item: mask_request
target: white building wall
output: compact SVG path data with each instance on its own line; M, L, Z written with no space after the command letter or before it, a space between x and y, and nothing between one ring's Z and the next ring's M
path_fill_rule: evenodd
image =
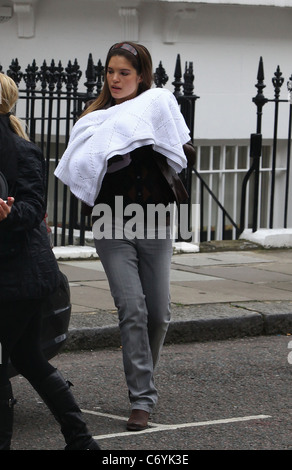
M77 58L82 70L85 71L88 55L91 51L95 61L104 59L111 43L125 39L136 39L149 47L156 68L161 60L170 78L167 86L171 86L177 52L181 55L182 63L190 61L194 62L195 82L195 91L200 97L197 103L196 137L202 139L246 139L255 129L255 107L251 99L256 93L255 85L259 58L263 55L267 88L263 91L269 97L273 97L271 78L279 64L284 77L283 97L287 98L286 83L292 72L291 50L292 36L292 7L252 6L252 2L273 5L278 1L266 0L238 1L239 5L226 5L227 1L186 2L134 0L130 2L123 0L35 0L35 32L33 37L18 37L18 29L25 20L20 14L14 14L11 20L0 24L0 62L5 72L13 58L17 58L23 68L34 59L39 66L45 58L49 62L53 58L67 65L68 60ZM269 109L264 109L265 120L264 137L271 137L272 128ZM120 7L134 5L136 17L120 15ZM286 137L286 119L282 119L279 132ZM13 1L0 0L0 5L13 6ZM137 34L137 38L123 37L127 32ZM286 3L278 0L279 6ZM14 1L18 6L22 0ZM85 81L84 75L80 82Z
M5 72L13 59L18 58L23 71L34 58L39 67L45 58L48 64L53 59L61 62L64 67L76 57L83 73L80 83L87 81L84 75L89 53L93 54L95 64L100 58L103 64L108 50L113 43L123 40L136 40L149 48L155 69L161 60L170 80L167 85L171 90L176 57L180 53L183 67L186 61L193 61L195 80L194 93L200 97L196 104L195 141L213 144L223 141L227 144L241 142L248 144L250 134L256 131L256 108L252 101L257 92L256 85L259 59L263 56L266 86L264 93L266 97L273 98L274 90L271 80L279 64L284 78L281 97L287 99L286 83L292 73L291 47L292 41L292 0L207 0L203 1L145 0L0 0L0 7L12 7L13 15L9 21L0 22L0 62ZM269 104L264 106L263 139L271 139L273 134L273 106ZM279 128L279 138L287 138L288 104L281 105ZM280 166L285 159L285 149L279 157Z

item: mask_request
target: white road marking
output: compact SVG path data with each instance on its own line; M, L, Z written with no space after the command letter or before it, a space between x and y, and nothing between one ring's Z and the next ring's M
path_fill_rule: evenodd
M126 421L128 420L128 418L119 416L118 415L114 415L106 413L99 412L88 410L82 409L81 411L84 413L86 413L101 416L110 418L115 419Z
M234 418L230 418L198 422L194 422L168 425L160 424L151 422L149 425L150 427L142 431L136 432L128 431L117 433L109 434L94 436L92 437L97 440L118 437L132 435L139 436L137 435L148 433L186 428L191 427L196 427L213 425L222 424L241 422L254 420L271 418L271 415L255 415L253 416L247 416ZM129 419L127 418L115 415L87 410L81 410L85 413L91 414L104 417L126 421Z

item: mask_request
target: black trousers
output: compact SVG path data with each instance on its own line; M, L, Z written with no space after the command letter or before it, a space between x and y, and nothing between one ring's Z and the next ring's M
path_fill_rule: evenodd
M53 372L55 368L49 364L42 351L40 338L41 328L41 300L22 300L20 301L0 302L0 387L5 385L9 382L8 369L8 365L9 357L15 369L29 381L41 381Z

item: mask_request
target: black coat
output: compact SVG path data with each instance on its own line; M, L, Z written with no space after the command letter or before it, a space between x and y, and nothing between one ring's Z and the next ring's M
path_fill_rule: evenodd
M41 151L37 146L15 134L10 127L9 117L5 115L0 115L0 170L6 176L8 183L8 195L16 199L7 218L0 222L0 300L7 300L42 298L56 290L59 283L59 271L57 263L49 243L46 227L43 222L45 214L44 183L45 170L44 159Z

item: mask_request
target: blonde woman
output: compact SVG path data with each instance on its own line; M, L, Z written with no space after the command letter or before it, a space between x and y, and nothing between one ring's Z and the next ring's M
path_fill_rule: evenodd
M18 90L13 80L5 74L0 73L0 169L8 183L9 198L7 204L0 198L0 339L2 358L0 365L0 450L10 450L13 427L13 406L15 402L7 369L9 356L15 369L31 383L49 408L60 425L66 444L65 450L98 450L99 446L88 431L80 410L66 382L57 369L52 366L43 355L40 344L41 318L41 303L43 298L57 288L59 281L59 272L57 263L50 247L45 226L43 222L45 212L44 199L44 158L39 148L29 141L18 118L11 113L18 97Z

